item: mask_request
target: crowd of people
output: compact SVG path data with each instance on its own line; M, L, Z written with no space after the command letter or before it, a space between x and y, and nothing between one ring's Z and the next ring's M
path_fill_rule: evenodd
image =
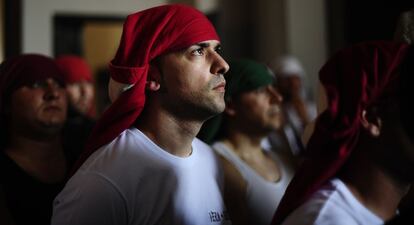
M304 82L306 74L298 59L291 55L282 56L266 63L244 58L223 58L220 38L213 25L204 14L190 6L179 4L169 4L146 9L129 15L125 20L119 47L109 66L108 95L112 102L101 115L96 113L95 78L85 59L74 55L61 55L54 58L38 54L24 54L4 59L0 67L0 224L10 225L35 224L69 225L176 224L185 225L230 224L286 225L307 224L325 225L334 224L354 225L405 224L413 221L414 193L410 188L414 180L414 132L411 84L414 72L414 49L411 45L411 23L401 22L395 40L369 41L353 45L336 52L319 71L320 90L318 116L315 105L308 96ZM310 138L304 143L305 127Z

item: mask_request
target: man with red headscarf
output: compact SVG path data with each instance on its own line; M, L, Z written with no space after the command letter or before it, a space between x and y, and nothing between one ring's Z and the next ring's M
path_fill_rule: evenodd
M188 6L182 5L166 5L148 9L128 16L124 24L123 33L117 54L109 65L111 76L109 92L112 104L97 123L86 149L78 163L77 170L64 189L55 200L52 224L229 224L221 193L221 174L217 160L210 148L195 137L204 121L224 110L224 91L225 81L223 75L228 69L228 65L219 54L221 49L219 39L213 26L202 13Z
M272 224L342 224L346 225L367 224L381 224L395 215L399 202L406 193L414 179L414 129L412 117L413 113L411 102L414 94L410 88L413 81L413 63L405 60L406 55L414 53L406 44L380 41L359 44L341 51L332 57L320 71L320 80L327 96L327 107L317 119L314 130L306 150L307 158L293 179L276 213Z
M52 213L52 203L55 197L63 188L70 169L77 157L74 151L66 146L65 142L74 140L65 140L63 133L67 112L67 101L64 82L59 69L52 58L35 54L26 54L7 59L0 66L0 173L0 224L10 224L4 220L8 218L16 225L35 224L50 224Z

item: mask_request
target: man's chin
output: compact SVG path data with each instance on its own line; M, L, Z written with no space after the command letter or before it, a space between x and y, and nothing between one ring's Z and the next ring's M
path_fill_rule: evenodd
M215 116L224 112L225 108L225 105L217 107L216 107L214 111L213 112L213 116Z
M59 121L52 120L50 121L45 121L42 123L42 127L46 128L44 129L48 129L52 130L57 129L57 130L62 129L63 125L64 127L64 122L63 122L59 120Z
M281 121L279 119L278 121L274 121L270 124L269 124L268 128L273 131L274 130L279 130L281 129L283 125Z
M216 116L224 112L225 106L220 106L216 105L216 107L209 107L208 112L206 114L204 119L207 120Z
M214 102L213 102L207 106L211 112L212 116L219 114L223 112L224 112L225 108L225 104L224 99L219 99L221 100L218 100Z

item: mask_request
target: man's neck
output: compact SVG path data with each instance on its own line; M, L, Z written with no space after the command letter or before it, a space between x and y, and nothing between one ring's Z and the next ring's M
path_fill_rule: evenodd
M24 136L12 135L10 139L10 143L9 147L5 148L5 153L26 172L40 180L47 183L53 183L62 181L66 173L66 161L60 136L56 136L46 139L39 140Z
M223 143L228 146L228 148L236 153L236 155L246 163L258 174L267 181L272 182L276 182L280 180L281 176L281 171L279 165L268 155L264 152L261 146L261 142L264 136L253 136L246 133L240 132L234 129L233 132L228 133L227 139L223 139Z
M406 185L399 183L375 164L371 162L363 162L355 159L351 162L353 166L348 166L341 175L340 177L356 198L366 207L381 218L385 220L388 220L394 216L397 210L399 203L408 190L409 184Z
M10 138L10 143L8 149L7 147L5 152L12 151L16 154L29 156L32 158L44 159L56 154L57 150L63 150L63 148L60 135L52 135L47 137L41 138L37 138L24 135L12 134Z
M147 110L152 113L143 113L140 117L137 124L137 128L142 132L155 143L159 146L164 150L176 156L183 157L188 157L192 152L192 143L194 139L199 131L202 125L202 121L186 121L175 117L169 113L165 111L157 110Z
M230 132L227 138L227 139L224 140L225 144L229 145L241 158L250 158L250 156L257 154L262 154L262 151L261 142L264 137L254 137L244 133L235 131L236 132Z

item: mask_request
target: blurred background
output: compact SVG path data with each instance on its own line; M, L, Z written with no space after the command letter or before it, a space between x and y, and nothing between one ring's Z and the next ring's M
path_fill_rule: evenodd
M105 68L114 55L121 35L123 20L127 15L140 10L165 3L182 3L192 5L205 13L216 27L222 39L225 58L246 57L264 62L268 62L280 55L289 54L295 55L302 63L307 74L305 85L312 97L316 89L318 71L328 57L340 48L359 41L378 39L392 39L393 34L398 16L401 12L414 8L414 2L397 0L252 0L113 0L0 0L0 60L21 53L40 53L52 56L58 56L62 54L75 54L85 58L93 70L97 87L98 101L105 101L108 75ZM97 102L99 112L101 103Z

